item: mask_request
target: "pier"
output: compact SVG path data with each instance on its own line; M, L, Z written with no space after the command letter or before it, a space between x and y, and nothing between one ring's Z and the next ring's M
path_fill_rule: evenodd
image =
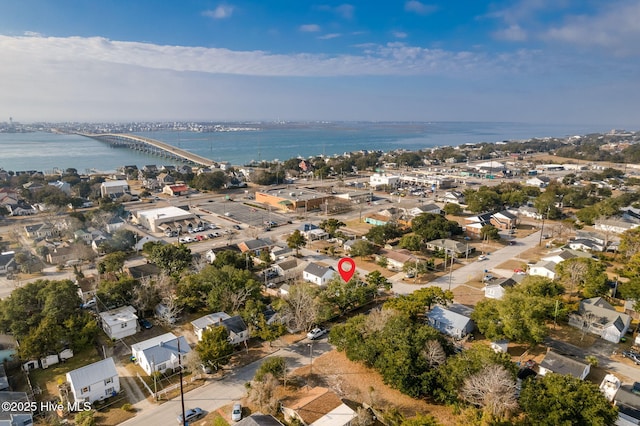
M78 133L79 135L91 138L102 142L107 143L113 147L122 147L143 152L161 157L207 167L215 165L215 162L209 159L189 152L157 140L141 136L126 134L98 134Z

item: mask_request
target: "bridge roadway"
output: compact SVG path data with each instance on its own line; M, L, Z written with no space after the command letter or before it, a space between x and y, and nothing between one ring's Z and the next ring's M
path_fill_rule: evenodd
M109 144L115 147L125 147L131 149L148 152L158 155L176 159L208 167L215 165L214 161L181 149L160 141L145 137L127 134L99 134L77 133L80 135L101 141Z

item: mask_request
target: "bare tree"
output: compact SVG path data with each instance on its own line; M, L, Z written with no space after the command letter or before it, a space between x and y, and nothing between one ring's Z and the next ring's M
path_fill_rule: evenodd
M428 340L425 344L421 352L421 356L426 360L430 368L436 367L442 364L446 361L446 354L442 346L439 341L435 340Z
M319 312L319 303L316 294L316 289L310 284L304 283L300 283L292 286L288 296L284 299L286 303L282 313L284 317L289 319L289 326L294 330L305 330L317 323Z
M385 309L375 308L370 312L365 321L365 328L367 331L372 333L382 331L390 318L397 314L393 309Z
M579 259L570 259L566 261L559 264L558 265L557 269L559 269L560 275L564 277L570 288L570 294L574 292L576 287L583 283L588 272L588 265L584 262L579 261Z
M200 272L208 266L210 265L208 261L206 256L194 256L193 260L192 265L196 273Z
M374 424L373 416L370 411L363 407L358 407L356 411L356 417L351 420L350 424L353 426L369 426Z
M276 390L279 385L278 381L271 373L267 373L261 381L251 381L248 393L249 400L257 406L259 410L267 414L275 415L278 410L279 402L276 396Z
M131 303L139 312L151 311L160 300L161 298L159 293L159 289L154 280L149 277L144 277L139 280L139 284L133 287L133 297Z
M174 321L182 311L182 309L178 303L178 299L174 292L171 278L165 274L161 274L156 283L160 297L161 303L165 306L165 310L162 316L157 318L166 325L172 326Z
M464 382L461 392L463 399L472 404L483 408L485 413L497 419L508 417L512 413L516 411L518 407L516 383L511 374L501 365L494 364L484 368L483 370L467 378Z
M220 304L228 307L229 311L233 312L237 312L245 303L251 295L252 293L250 289L245 287L246 288L242 288L234 290L226 288L220 295Z
M183 364L192 374L196 376L200 376L203 372L202 367L203 363L199 354L197 350L192 350L185 356L183 360Z

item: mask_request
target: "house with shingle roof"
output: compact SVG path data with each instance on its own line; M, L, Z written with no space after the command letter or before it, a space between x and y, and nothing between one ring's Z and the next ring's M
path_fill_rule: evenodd
M131 346L133 360L149 375L155 372L164 372L168 370L178 368L183 360L185 355L189 353L191 349L184 336L178 337L171 333L168 333L137 343Z
M594 297L596 298L584 299L580 303L578 315L570 315L569 320L569 324L573 326L597 335L603 339L615 343L619 343L620 339L625 335L630 326L631 318L628 314L622 312L618 312L614 307L601 297Z
M235 345L246 341L250 338L248 328L240 316L237 315L232 317L224 312L218 312L203 316L191 322L194 332L198 338L198 341L202 340L203 333L207 328L221 326L225 327L229 333L229 341Z
M356 417L356 412L346 405L334 392L327 388L320 387L306 388L302 389L295 394L282 400L281 409L287 422L300 422L304 425L315 426L345 426L350 425L352 420Z
M541 363L539 365L539 374L543 376L549 373L562 374L567 374L584 381L590 371L590 364L581 362L575 359L565 356L564 356L552 351L548 351Z
M310 262L303 271L303 280L314 283L318 285L325 285L328 281L332 279L336 272L332 267L328 266L323 266L314 262Z
M15 257L15 251L8 251L0 253L0 274L5 274L14 270L16 266Z
M505 295L506 289L511 288L518 283L512 278L502 278L491 282L486 285L485 290L485 297L492 299L496 299L500 300Z
M272 240L268 238L262 239L256 239L248 240L238 243L237 246L242 253L251 252L256 256L260 256L261 251L264 250L270 251L275 244Z
M528 274L534 276L541 276L552 279L555 279L556 273L556 263L551 261L540 261L535 264L530 266L529 269Z

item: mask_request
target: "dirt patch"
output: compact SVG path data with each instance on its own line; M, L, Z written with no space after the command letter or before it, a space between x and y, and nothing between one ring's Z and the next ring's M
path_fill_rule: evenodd
M454 295L454 300L458 303L468 306L474 306L480 301L484 299L484 290L479 288L475 288L471 286L467 285L461 285L452 290Z
M423 400L414 399L384 384L383 380L377 372L362 365L348 360L344 354L335 350L324 354L313 361L313 374L311 381L313 385L329 387L341 397L364 403L370 404L383 410L395 407L406 417L412 417L419 413L424 414L428 413L436 417L442 425L452 425L456 424L454 420L455 416L451 407L429 403ZM308 377L310 367L306 366L293 371L293 375L298 376L303 383Z
M526 270L527 268L526 262L513 259L511 259L498 265L496 268L497 269L513 270L518 269Z
M558 324L555 328L553 324L549 324L549 337L555 340L565 342L584 349L592 346L598 338L598 337L588 333L584 333L575 327Z

